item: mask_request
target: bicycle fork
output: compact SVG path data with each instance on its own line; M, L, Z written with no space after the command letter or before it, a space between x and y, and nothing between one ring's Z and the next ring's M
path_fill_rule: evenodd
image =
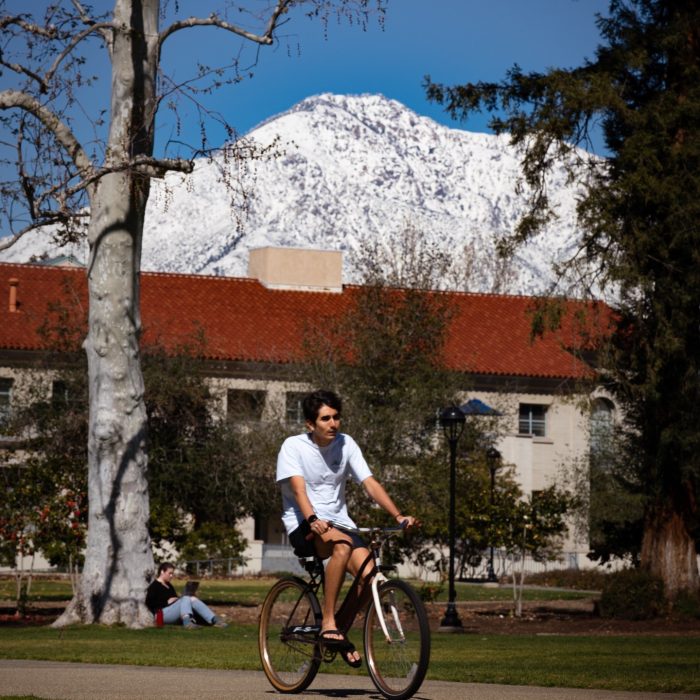
M398 634L398 638L392 638L389 632L384 613L385 613L379 597L379 585L389 580L378 570L371 583L372 594L375 608L380 626L388 644L405 641L405 637L396 605L393 601L389 603L394 624Z

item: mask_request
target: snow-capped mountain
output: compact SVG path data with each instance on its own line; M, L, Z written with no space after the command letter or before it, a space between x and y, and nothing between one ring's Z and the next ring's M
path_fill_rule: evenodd
M321 95L309 98L252 130L246 138L260 147L271 146L271 154L238 167L229 163L224 150L213 160L200 160L191 176L172 173L162 182L154 182L146 218L142 266L144 270L246 276L248 249L264 246L288 246L344 251L345 282L353 281L353 253L368 240L384 240L409 226L448 250L462 251L465 245L485 262L493 260L495 239L513 230L523 210L523 201L514 193L520 163L507 138L447 128L381 95ZM554 172L548 187L560 218L518 254L510 293L536 293L544 291L551 276L551 263L570 253L577 238L575 222L575 191L566 185L564 172ZM46 245L46 237L28 236L1 256L2 261L23 261L43 253L60 254ZM493 265L479 266L470 284L473 291L490 289ZM81 259L86 258L84 249L63 250ZM241 213L244 192L247 214Z

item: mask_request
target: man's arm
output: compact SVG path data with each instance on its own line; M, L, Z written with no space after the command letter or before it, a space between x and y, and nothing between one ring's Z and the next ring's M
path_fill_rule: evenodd
M375 477L371 476L362 481L362 485L365 491L372 500L387 511L399 524L406 522L406 527L410 527L418 523L413 516L402 514L382 485L377 481Z
M314 508L309 499L307 494L305 480L302 476L290 476L290 487L295 500L304 518L308 521L311 516L315 514ZM309 525L312 532L320 536L329 530L329 524L323 520L317 519Z

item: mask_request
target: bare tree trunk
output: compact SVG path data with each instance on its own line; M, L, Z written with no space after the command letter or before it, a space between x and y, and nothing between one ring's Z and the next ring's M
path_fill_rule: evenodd
M671 600L675 599L679 593L685 591L696 594L699 586L697 552L694 539L689 532L681 514L686 511L680 503L680 507L669 502L657 506L646 518L641 554L641 563L651 574L663 579L666 596ZM682 501L687 500L681 496Z
M89 522L84 570L77 593L56 627L76 622L122 623L134 628L153 623L144 602L148 578L154 567L148 528L149 510L146 445L146 418L139 350L140 316L139 277L142 233L150 180L128 165L137 155L152 155L159 0L117 0L115 7L116 27L112 56L112 103L107 165L119 169L100 178L91 201L91 220L89 230L90 258L88 281L90 307L88 335L84 343L87 355L90 399L88 457Z

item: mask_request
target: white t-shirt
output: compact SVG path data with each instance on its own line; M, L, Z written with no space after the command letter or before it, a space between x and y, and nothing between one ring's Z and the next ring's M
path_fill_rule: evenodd
M351 477L360 484L372 474L357 443L348 435L341 433L327 446L319 447L308 433L290 437L285 440L278 454L276 480L280 485L283 504L282 520L288 534L293 532L304 519L291 490L290 481L291 476L302 476L305 481L307 494L317 516L323 520L328 520L340 526L355 528L355 524L348 515L345 497L346 482Z

